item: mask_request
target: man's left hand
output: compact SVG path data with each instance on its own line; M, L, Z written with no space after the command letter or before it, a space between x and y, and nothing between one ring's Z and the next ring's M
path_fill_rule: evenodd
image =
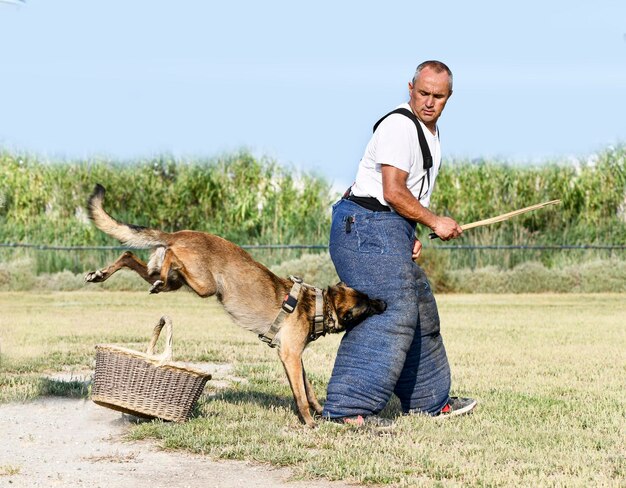
M414 260L418 259L421 254L422 248L422 244L420 240L418 239L417 238L414 242L412 253L412 259Z

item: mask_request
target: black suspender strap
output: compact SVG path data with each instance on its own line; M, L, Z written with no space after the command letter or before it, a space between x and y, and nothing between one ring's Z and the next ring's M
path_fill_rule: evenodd
M420 147L424 163L424 169L427 170L431 169L433 165L433 161L431 153L422 128L417 117L409 110L405 108L399 108L382 117L381 119L377 121L373 128L374 133L384 119L393 114L401 114L407 117L413 121L416 127ZM430 176L428 176L428 177L430 181Z

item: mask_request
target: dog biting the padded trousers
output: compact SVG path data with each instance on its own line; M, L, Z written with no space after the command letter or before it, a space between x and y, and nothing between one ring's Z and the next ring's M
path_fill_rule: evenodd
M218 236L203 232L186 230L171 233L119 222L109 215L103 208L105 188L97 184L88 202L88 213L97 228L128 246L137 248L152 247L152 252L147 264L127 250L110 266L86 274L85 282L103 282L123 267L136 272L151 285L150 292L157 293L176 290L186 285L202 298L215 295L236 324L259 335L268 344L278 346L278 354L286 372L300 418L310 427L316 426L310 411L321 414L322 410L304 370L302 354L307 344L321 335L339 332L356 325L369 316L383 313L387 307L384 301L372 298L341 283L321 290L306 284L295 278L288 279L279 277L254 259L240 247Z

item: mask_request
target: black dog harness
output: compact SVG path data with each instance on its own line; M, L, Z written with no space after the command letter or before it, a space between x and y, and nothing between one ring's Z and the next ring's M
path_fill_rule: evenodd
M316 295L316 300L315 315L309 333L309 339L313 341L324 335L328 332L327 321L325 320L324 311L323 290L304 283L299 277L291 276L289 277L293 284L289 293L285 298L282 304L281 308L274 321L266 332L258 336L261 341L273 348L280 343L276 340L276 336L285 320L289 314L293 313L297 306L301 291L303 287L313 289ZM332 318L328 320L334 322Z

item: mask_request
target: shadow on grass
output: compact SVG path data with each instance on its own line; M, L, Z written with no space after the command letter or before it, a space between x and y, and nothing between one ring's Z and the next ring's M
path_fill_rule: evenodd
M249 404L256 405L263 408L276 407L281 407L289 409L296 414L298 413L293 397L274 393L256 390L224 389L219 392L215 395L207 396L202 396L199 401L194 407L192 417L203 417L202 407L216 401L220 401L236 405ZM383 410L378 414L384 417L393 419L402 415L402 411L399 399L394 395ZM321 398L319 403L324 404Z
M89 396L91 380L83 381L76 380L64 381L47 378L41 378L39 382L38 389L39 396L52 396L70 398L88 398Z
M202 404L209 404L215 401L221 401L234 404L245 404L243 403L254 404L263 407L270 407L268 406L291 408L295 409L295 403L292 396L287 396L279 394L256 390L225 389L220 391L215 395L202 397Z
M262 409L279 408L284 408L290 410L297 416L297 410L293 397L270 392L252 389L227 389L220 390L215 394L201 396L192 410L191 418L201 418L211 416L209 412L212 403L219 402L230 404L237 406L248 405L252 407L256 406Z

